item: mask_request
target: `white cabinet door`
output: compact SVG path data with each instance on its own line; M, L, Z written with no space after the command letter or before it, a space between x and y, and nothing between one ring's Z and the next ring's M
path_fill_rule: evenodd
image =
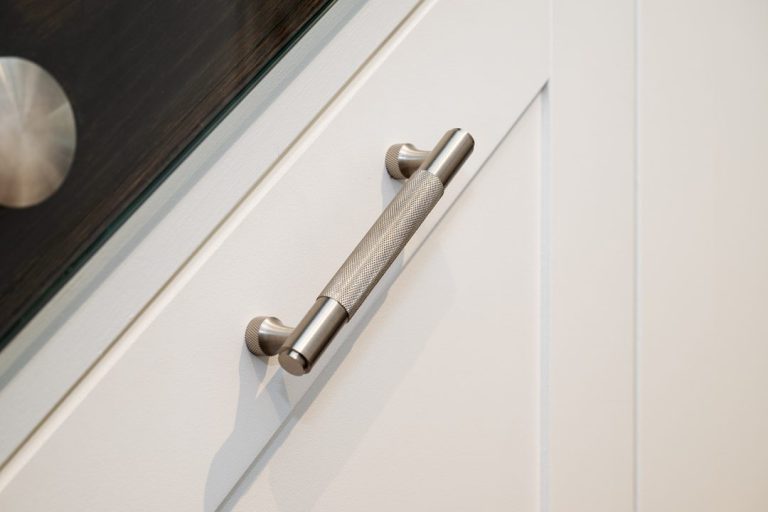
M631 2L567 2L432 0L417 3L289 145L254 152L263 133L247 129L211 162L232 172L270 162L187 258L6 462L0 474L0 509L5 510L487 510L631 510L633 496L632 423L633 76L634 6ZM449 127L467 128L478 142L475 151L430 216L367 301L309 375L297 378L246 351L242 339L246 323L254 315L274 315L294 324L401 185L383 170L384 150L397 141L430 147ZM587 301L578 290L594 288Z
M256 461L223 508L227 510L424 510L447 511L486 510L539 510L541 400L540 369L541 240L540 233L542 103L537 99L482 167L479 174L399 274L382 298L366 309L367 320L357 326L354 344L349 342L293 413L291 418Z

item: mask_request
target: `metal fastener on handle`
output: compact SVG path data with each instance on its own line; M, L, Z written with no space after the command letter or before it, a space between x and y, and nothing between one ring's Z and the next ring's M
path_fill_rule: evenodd
M308 312L295 328L287 327L274 317L256 317L248 324L245 336L247 348L254 354L261 356L278 356L279 364L292 375L303 375L310 371L325 349L343 326L357 311L366 298L441 197L445 188L473 150L475 141L466 130L452 129L445 134L431 152L419 150L408 144L398 144L390 147L384 160L390 177L407 181L324 289Z

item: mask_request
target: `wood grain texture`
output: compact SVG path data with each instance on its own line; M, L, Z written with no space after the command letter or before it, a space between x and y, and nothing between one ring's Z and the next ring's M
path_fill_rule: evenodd
M74 107L78 130L78 147L71 172L61 189L44 204L21 210L0 208L0 335L0 348L22 324L30 311L34 311L65 280L83 254L96 245L116 220L150 187L160 181L175 159L296 35L330 2L323 0L192 0L163 2L18 0L0 3L0 55L14 55L33 60L51 72L62 85Z

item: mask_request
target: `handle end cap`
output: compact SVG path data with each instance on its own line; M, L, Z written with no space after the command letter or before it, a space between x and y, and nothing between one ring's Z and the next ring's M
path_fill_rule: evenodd
M282 368L292 375L299 376L303 375L309 372L310 368L306 359L303 355L296 351L291 349L287 349L280 352L278 360Z

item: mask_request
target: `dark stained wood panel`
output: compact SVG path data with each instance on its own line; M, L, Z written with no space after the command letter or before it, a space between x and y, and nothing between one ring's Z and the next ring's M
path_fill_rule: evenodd
M104 237L109 227L150 187L160 181L173 161L258 74L286 46L331 3L327 0L0 0L0 55L12 55L34 60L59 80L74 106L79 140L73 166L65 183L53 197L36 207L17 210L0 207L0 345L1 348L70 274L77 262Z

